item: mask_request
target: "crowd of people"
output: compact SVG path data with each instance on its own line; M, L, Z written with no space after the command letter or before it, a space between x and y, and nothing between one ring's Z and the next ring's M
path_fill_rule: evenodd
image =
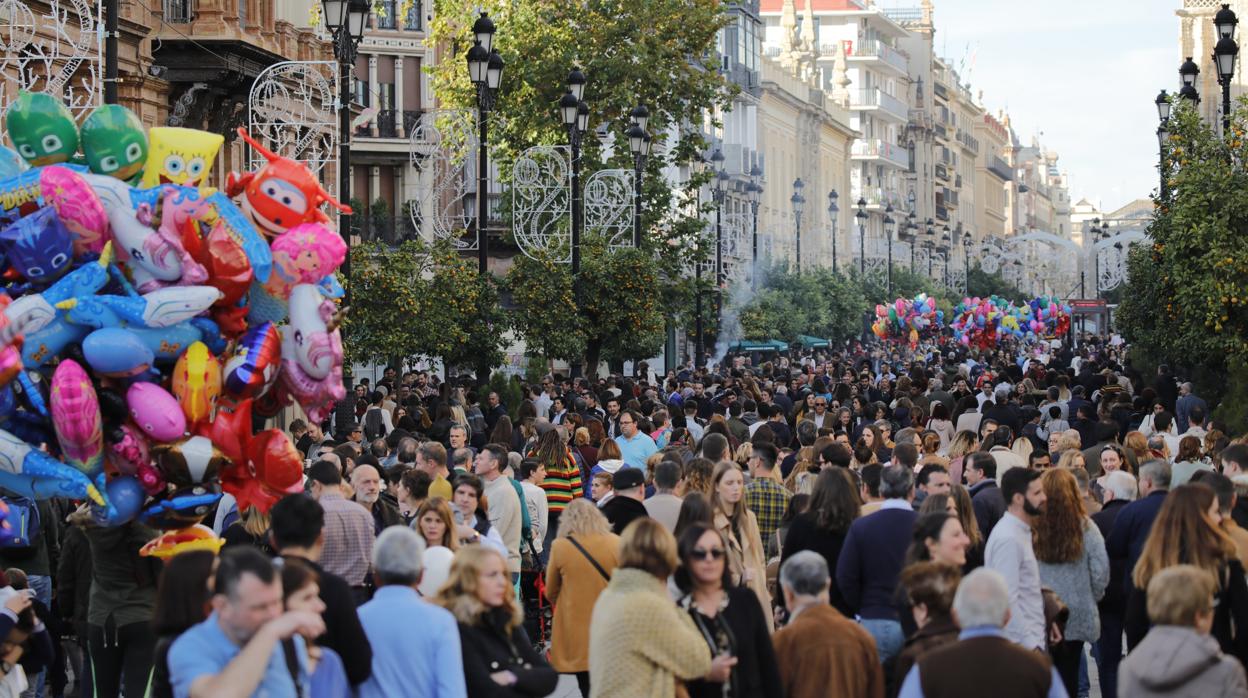
M223 549L183 552L162 563L137 551L158 533L137 524L97 527L83 506L51 499L24 513L34 529L16 546L0 548L0 695L68 695L71 673L81 696L547 696L567 674L585 697L1071 696L1246 696L1248 653L1248 439L1233 438L1206 403L1164 366L1148 377L1133 369L1120 346L1087 337L1043 352L924 346L910 350L857 345L762 361L737 356L708 368L575 379L553 374L529 386L516 406L477 383L416 371L360 382L329 423L289 425L306 462L304 491L240 513L228 494L205 520L224 541Z

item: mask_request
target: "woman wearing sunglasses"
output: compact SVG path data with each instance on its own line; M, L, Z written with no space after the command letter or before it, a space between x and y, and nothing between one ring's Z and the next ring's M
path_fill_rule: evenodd
M734 586L727 562L727 547L723 536L713 528L699 524L687 528L680 537L678 551L681 564L673 577L682 594L679 605L690 614L699 632L708 645L713 656L727 655L738 658L726 683L715 683L702 679L689 682L687 687L690 698L757 696L763 698L783 695L769 631L758 596L747 586Z

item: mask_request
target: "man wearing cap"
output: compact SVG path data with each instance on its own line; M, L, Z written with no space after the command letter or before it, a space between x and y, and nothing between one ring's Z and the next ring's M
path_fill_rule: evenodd
M613 532L619 536L634 519L648 516L648 512L644 504L644 475L641 469L625 467L616 472L611 480L614 494L602 507L601 511L612 525Z

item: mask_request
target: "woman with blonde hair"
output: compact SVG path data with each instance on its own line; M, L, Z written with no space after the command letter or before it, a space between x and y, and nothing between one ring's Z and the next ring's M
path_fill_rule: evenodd
M1124 451L1133 473L1138 472L1140 464L1152 458L1147 443L1147 438L1141 431L1131 431L1126 434L1124 441Z
M1071 611L1061 641L1050 647L1051 657L1069 695L1076 695L1080 663L1085 642L1097 642L1101 633L1097 603L1104 595L1109 579L1109 562L1101 532L1086 514L1081 490L1072 470L1057 468L1043 471L1041 482L1046 498L1046 504L1042 515L1033 519L1033 543L1042 585L1054 590Z
M1147 590L1151 581L1161 570L1180 564L1193 565L1213 575L1217 581L1212 635L1218 640L1223 652L1234 656L1243 664L1248 658L1248 584L1233 541L1221 526L1221 515L1218 501L1213 489L1201 483L1190 483L1173 489L1166 497L1152 526L1139 559L1131 573L1131 588L1128 595L1124 626L1129 651L1139 644L1149 629Z
M714 518L714 526L724 537L729 547L729 567L735 583L748 586L756 593L763 608L768 610L773 606L766 585L766 565L765 552L755 514L746 505L744 476L740 469L732 462L722 462L716 466L712 478L711 502ZM772 628L772 619L768 613L768 629Z
M600 594L606 589L612 573L618 564L619 537L612 533L610 523L592 501L578 498L570 504L561 516L546 568L546 595L555 608L550 656L551 665L561 673L575 674L583 694L589 696L589 621Z
M467 546L455 554L447 580L435 596L434 602L451 612L458 624L468 696L545 696L554 691L559 675L534 649L523 629L523 612L516 600L504 556L493 549L483 546Z
M1075 469L1086 469L1086 462L1082 452L1077 449L1065 449L1062 453L1057 463L1056 467L1060 469L1072 470Z
M426 500L419 506L410 526L421 536L427 547L444 546L453 552L459 549L458 538L452 512L448 503L442 497L433 497Z
M733 461L740 467L744 469L748 469L748 460L752 457L753 449L753 444L748 441L741 443L733 455Z
M713 658L708 645L688 614L679 610L668 594L667 583L679 564L676 541L663 525L651 518L641 518L628 525L620 539L619 565L594 606L593 623L589 625L589 655L594 697L603 698L675 698L677 680L687 681L700 677L715 683L724 683L729 677L737 659L723 655Z
M965 458L978 450L979 440L977 434L969 429L956 432L946 452L946 456L949 460L949 470L951 482L962 483L965 470Z

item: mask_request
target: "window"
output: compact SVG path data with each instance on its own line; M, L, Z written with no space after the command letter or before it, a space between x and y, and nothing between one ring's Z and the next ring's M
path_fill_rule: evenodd
M421 0L411 0L411 4L404 20L404 29L410 31L421 31L423 27L422 19L422 4Z
M377 29L381 29L392 30L397 28L397 16L396 0L382 0L381 4L380 11L374 15Z
M368 107L371 103L369 85L368 81L356 79L355 84L355 102L364 107Z

